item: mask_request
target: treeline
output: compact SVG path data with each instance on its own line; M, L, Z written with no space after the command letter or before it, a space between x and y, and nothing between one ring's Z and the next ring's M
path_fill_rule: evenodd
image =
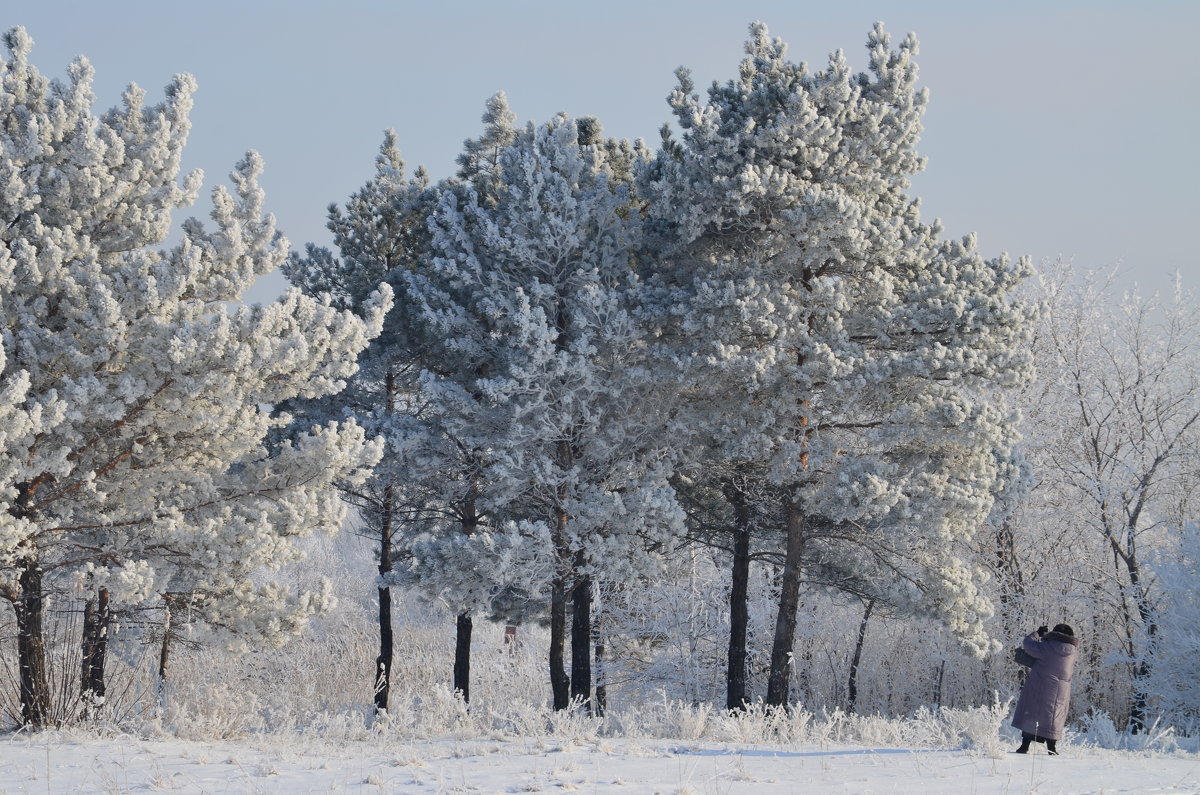
M0 593L12 609L20 723L41 727L103 707L105 650L114 610L154 609L141 639L157 643L163 682L178 628L240 648L285 642L328 605L328 591L294 588L267 575L297 561L301 537L339 528L348 505L376 548L378 566L362 582L378 591L379 654L362 690L386 711L394 675L392 589L419 589L457 614L453 687L469 702L473 620L546 623L551 705L603 712L613 671L650 681L667 645L695 640L702 627L662 620L683 571L692 579L691 605L710 612L724 652L689 664L723 669L724 707L737 710L758 699L775 708L828 697L795 676L814 642L804 615L817 605L855 618L844 699L853 710L872 617L956 639L954 666L1000 688L1016 677L1001 647L1031 625L1066 619L1084 637L1090 708L1104 709L1139 730L1154 709L1194 717L1183 625L1194 612L1196 441L1196 329L1186 302L1114 301L1076 290L1066 271L980 255L972 237L945 240L906 191L925 162L916 151L926 93L917 87L913 37L895 47L880 25L868 37L868 70L855 73L839 52L819 71L787 59L784 45L755 24L737 77L700 95L683 69L669 103L675 122L656 147L608 138L593 117L519 125L501 93L487 103L482 135L465 143L455 177L439 182L405 165L393 133L385 136L371 181L328 215L335 247L291 252L264 211L253 152L214 195L214 231L188 220L181 243L162 252L171 210L194 202L199 180L178 177L192 83L179 77L156 107L131 87L121 108L93 116L87 61L72 65L69 85L46 80L28 63L31 41L20 28L7 34L2 77L0 284L5 322L0 397ZM79 713L52 709L44 624L47 600L59 592L85 603ZM233 304L255 278L280 266L297 289L265 308Z

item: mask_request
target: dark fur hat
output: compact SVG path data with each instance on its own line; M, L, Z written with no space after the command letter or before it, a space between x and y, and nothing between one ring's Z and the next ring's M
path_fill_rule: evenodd
M1073 637L1074 635L1073 629L1069 625L1062 623L1054 625L1053 632Z

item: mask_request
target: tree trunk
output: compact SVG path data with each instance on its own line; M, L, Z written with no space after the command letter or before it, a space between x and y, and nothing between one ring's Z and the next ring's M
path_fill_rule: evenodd
M594 650L594 664L593 669L595 685L594 690L594 714L598 717L603 717L607 708L607 689L605 665L604 621L605 611L605 601L608 591L606 584L602 581L595 584L592 591L592 639Z
M453 686L455 691L461 694L464 703L470 703L470 676L471 646L473 623L472 618L469 612L464 612L458 615L456 625L456 640L453 676L454 680Z
M995 538L997 567L999 574L999 598L1002 622L1007 635L1014 635L1022 625L1023 617L1016 614L1023 607L1025 591L1024 578L1016 548L1014 531L1010 523L1006 521L997 526Z
M553 706L554 710L564 710L568 708L570 701L569 685L571 684L564 665L564 651L566 631L566 610L568 589L562 576L556 576L551 585L549 669L552 690Z
M169 671L172 631L172 611L169 600L164 605L163 634L160 649L158 669L159 691L165 691L169 678Z
M605 682L604 677L604 644L600 641L596 646L596 717L600 718L604 717L605 710L608 710L608 687Z
M1006 637L1022 636L1029 631L1022 629L1024 624L1025 595L1024 576L1016 549L1014 532L1010 523L1006 520L996 528L996 558L999 575L999 588L1000 616ZM1018 690L1023 687L1027 670L1024 666L1015 665L1015 683Z
M805 643L798 654L793 657L793 666L797 675L795 689L796 699L801 703L807 704L817 698L813 682L814 677L813 652L813 647L812 643ZM814 615L819 611L819 607L815 604L810 607ZM810 606L805 605L806 612Z
M107 589L101 588L94 599L90 599L85 603L82 648L81 697L85 719L94 717L104 703L106 694L105 673L106 656L110 621L110 597Z
M592 673L591 662L592 658L591 641L592 633L591 618L592 584L590 576L581 576L573 590L572 630L571 635L571 665L570 692L572 700L578 699L588 713L592 714Z
M869 619L876 601L873 599L867 602L858 632L857 639L849 671L848 686L848 712L854 713L858 694L857 681L859 667Z
M171 605L171 597L164 598L164 614L162 628L162 635L158 663L158 676L157 687L158 705L161 716L166 717L168 712L169 702L169 680L171 645L174 631L173 626L173 613Z
M749 620L748 587L750 564L750 532L744 496L735 490L731 490L730 498L734 506L737 525L734 529L734 535L731 586L729 601L730 611L730 633L727 663L727 710L743 710L747 702L747 640Z
M1132 700L1129 726L1131 734L1137 734L1146 730L1146 720L1149 703L1148 687L1151 671L1151 662L1156 651L1157 635L1157 624L1152 604L1141 582L1141 572L1134 534L1131 528L1128 532L1127 553L1123 558L1129 575L1130 585L1138 615L1146 641L1138 662L1135 666L1132 685Z
M388 709L394 653L394 640L392 622L392 608L390 586L378 587L378 617L380 649L375 662L375 673L373 687L374 704L377 712L384 712ZM380 524L378 573L383 578L393 570L392 545L394 514L394 484L389 481L384 489L383 502ZM385 374L384 393L385 415L390 417L394 410L396 389L394 372L389 368Z
M380 651L376 661L374 689L374 703L377 711L384 713L388 708L394 652L394 640L392 622L392 608L390 587L383 586L378 588L378 620L380 644ZM393 570L392 554L393 510L394 487L389 482L384 491L384 505L380 528L379 564L378 569L380 576L385 576Z
M18 686L23 726L36 729L46 728L50 719L50 694L45 651L44 624L45 595L43 589L43 574L36 548L29 548L16 561L17 589L5 588L5 595L12 601L17 627ZM34 518L33 497L36 486L27 481L17 485L17 495L9 507L10 514L19 519Z
M566 619L569 585L573 569L571 553L566 534L569 517L562 505L565 501L567 486L561 485L558 489L558 504L554 512L553 540L557 571L551 585L549 670L551 681L553 708L558 711L567 709L570 702L570 680L565 668ZM573 458L569 443L564 440L559 442L555 462L559 469L564 472L569 471Z
M595 671L596 675L595 698L595 716L604 717L607 707L607 688L604 670L605 647L603 642L598 637L595 646Z
M791 661L796 624L805 536L804 519L797 504L789 499L784 506L787 532L785 557L774 639L771 655L766 705L780 707L788 704Z
M35 556L23 558L18 564L19 573L18 582L20 591L14 606L17 621L19 686L22 714L22 724L28 728L39 729L47 727L50 721L50 696L46 661L43 622L45 603L42 578L44 574Z
M940 664L934 690L933 699L934 704L939 708L943 705L943 695L944 677L946 661L942 660Z
M470 703L470 678L472 625L472 618L469 611L465 610L458 615L456 625L456 639L454 669L454 690L461 693L464 703ZM462 534L469 537L474 535L478 528L482 518L477 509L478 480L473 477L460 505L460 527Z

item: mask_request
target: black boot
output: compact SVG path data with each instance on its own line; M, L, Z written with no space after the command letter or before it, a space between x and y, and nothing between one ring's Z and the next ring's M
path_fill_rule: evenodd
M1021 754L1027 754L1029 749L1030 744L1035 736L1024 732L1022 734L1022 742L1019 748L1014 752Z
M1058 755L1056 747L1056 740L1048 739L1046 742L1049 755Z

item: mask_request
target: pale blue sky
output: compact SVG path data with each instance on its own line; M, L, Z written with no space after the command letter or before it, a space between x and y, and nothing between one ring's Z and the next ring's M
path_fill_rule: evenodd
M1152 290L1167 289L1175 269L1192 288L1200 287L1200 257L1191 236L1200 222L1199 91L1194 80L1194 35L1200 27L1200 3L1193 0L948 2L631 0L588 2L517 0L419 2L272 0L62 2L58 0L0 0L0 27L25 26L36 41L32 60L44 73L60 78L73 55L86 54L97 70L98 108L115 104L125 84L137 81L156 100L174 72L192 72L200 83L185 166L205 169L207 186L224 177L247 148L265 156L267 204L294 245L329 242L323 219L329 202L341 202L370 176L383 129L395 128L409 165L425 164L435 177L450 176L462 139L477 134L485 99L502 89L522 121L543 121L558 111L600 117L608 134L656 142L677 65L690 66L700 86L734 77L749 23L759 18L788 43L791 58L820 66L832 49L844 49L856 70L866 66L864 42L874 20L883 20L896 39L913 30L921 41L921 82L932 92L921 149L929 166L913 185L926 218L941 217L950 236L976 232L984 254L1029 254L1037 262L1062 256L1084 267L1124 266L1128 279ZM261 284L254 297L270 297L280 281Z

